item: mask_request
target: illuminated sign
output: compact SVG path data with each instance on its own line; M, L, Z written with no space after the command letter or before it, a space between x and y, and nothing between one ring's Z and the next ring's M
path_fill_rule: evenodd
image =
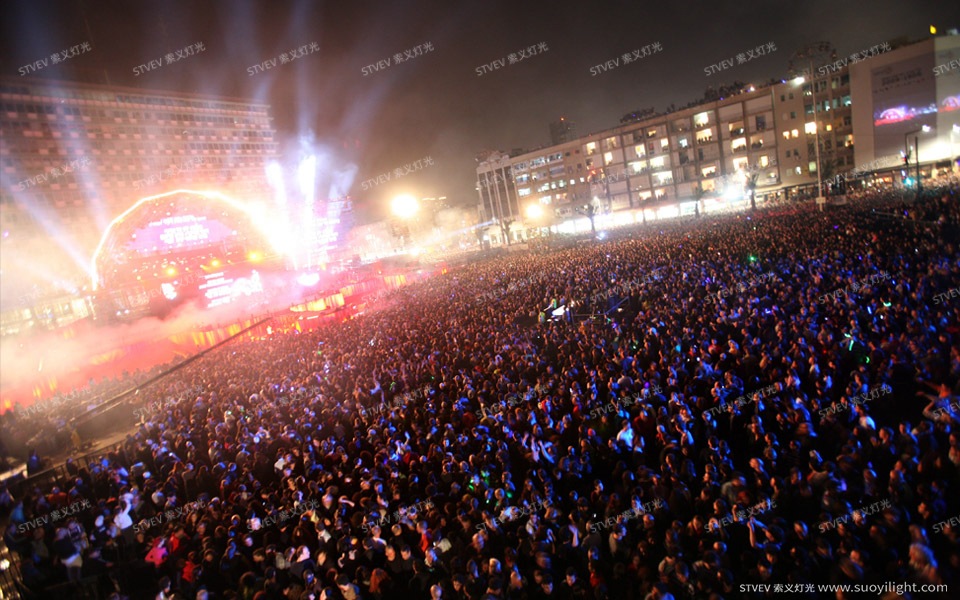
M150 223L148 227L161 227L160 240L169 245L182 245L186 243L201 242L208 240L210 233L209 228L200 223L206 220L206 217L196 217L189 215L185 216L170 217L157 222Z
M209 274L204 277L204 283L200 285L199 289L207 300L207 307L212 308L230 303L240 296L249 296L263 291L262 283L258 272L253 270L250 277L232 278L222 272Z
M918 107L898 106L880 111L875 117L875 126L890 124L913 119L923 115L934 114L938 113L936 104L928 104L930 105Z
M220 221L201 216L191 215L176 215L149 222L146 226L139 228L132 235L131 248L141 254L149 254L192 246L200 246L216 244L230 237L233 233L232 229Z

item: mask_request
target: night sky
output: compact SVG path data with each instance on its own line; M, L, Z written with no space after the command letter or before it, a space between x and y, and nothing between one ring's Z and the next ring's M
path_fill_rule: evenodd
M574 121L581 135L615 126L623 115L638 108L682 105L703 95L705 89L738 80L748 83L785 77L791 54L802 45L823 40L833 43L841 57L905 35L913 41L927 37L930 23L944 30L958 25L959 3L947 0L749 0L732 2L642 1L561 2L477 1L226 1L4 0L1 6L0 74L18 78L22 66L87 41L92 51L38 71L35 77L103 82L136 87L239 97L271 103L284 154L293 154L304 138L328 153L331 169L356 164L357 172L351 192L366 218L377 217L392 196L405 191L420 196L447 195L453 203L475 204L475 155L484 149L536 148L550 143L548 122L562 115ZM710 65L772 41L777 51L707 77L704 69ZM433 165L392 182L363 190L360 183L430 155ZM195 43L203 43L204 52L135 76L134 68ZM663 51L594 76L590 68L657 42ZM315 41L319 50L252 76L249 68ZM476 68L543 43L547 49L479 77ZM396 65L393 55L429 43L433 49ZM364 75L364 67L391 58L389 67Z

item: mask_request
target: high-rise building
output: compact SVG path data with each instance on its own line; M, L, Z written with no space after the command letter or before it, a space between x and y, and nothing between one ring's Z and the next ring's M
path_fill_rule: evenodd
M0 163L4 177L0 192L0 262L3 274L0 296L4 324L23 320L59 323L76 317L61 298L81 292L90 280L90 262L93 251L110 223L142 198L178 189L216 191L242 202L254 202L270 193L264 169L268 160L279 153L268 105L236 99L44 80L0 79Z
M576 139L576 124L561 116L558 120L550 123L551 144L555 145L559 145Z

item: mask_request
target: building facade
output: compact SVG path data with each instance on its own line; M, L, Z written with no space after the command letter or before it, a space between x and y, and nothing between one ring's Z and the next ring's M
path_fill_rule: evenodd
M815 72L804 77L788 80L773 86L776 128L778 136L777 157L781 186L787 189L817 184L817 141L819 136L821 176L826 193L832 177L854 169L854 141L852 117L852 99L849 70L845 66L837 72Z
M695 212L698 199L711 206L744 201L748 174L756 174L757 190L761 193L780 185L773 88L748 89L736 96L663 115L659 115L586 136L570 142L512 156L498 153L480 163L477 172L481 207L491 220L497 218L491 187L510 200L508 218L523 220L521 229L548 226L592 212L602 216L640 208L641 218L675 215L684 211Z
M851 89L854 100L853 123L858 139L855 149L856 166L874 165L903 167L903 154L909 155L910 168L902 170L914 177L918 158L924 177L934 175L933 171L956 169L960 146L960 69L956 66L960 60L960 35L936 37L896 49L850 66Z

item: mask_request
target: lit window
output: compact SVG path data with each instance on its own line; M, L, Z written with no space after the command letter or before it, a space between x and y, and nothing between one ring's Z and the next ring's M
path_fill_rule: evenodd
M606 152L604 155L604 164L607 165L611 164L613 161L613 156L612 152Z
M817 130L816 123L812 122L804 124L804 130L806 134L815 134Z
M657 157L650 160L650 166L654 168L659 168L664 166L664 157L660 156L662 157Z
M638 157L642 157L645 156L645 148L643 144L639 144L634 147L635 152Z
M802 174L802 170L800 166L796 166L798 167L795 167L795 173L796 175L800 175Z
M667 148L669 144L669 143L668 139L662 139L661 142L661 148Z
M596 153L596 142L591 142L587 144L586 144L585 148L586 152L587 155L591 155Z
M786 139L790 139L790 132L788 131L784 131L783 133L783 137Z
M761 167L765 168L768 166L769 162L767 155L763 155L759 157L759 163Z
M810 161L808 165L808 172L813 173L815 173L817 169L816 168L816 162L814 161Z
M798 138L799 136L799 132L797 129L793 129L791 132L791 136L794 138Z

